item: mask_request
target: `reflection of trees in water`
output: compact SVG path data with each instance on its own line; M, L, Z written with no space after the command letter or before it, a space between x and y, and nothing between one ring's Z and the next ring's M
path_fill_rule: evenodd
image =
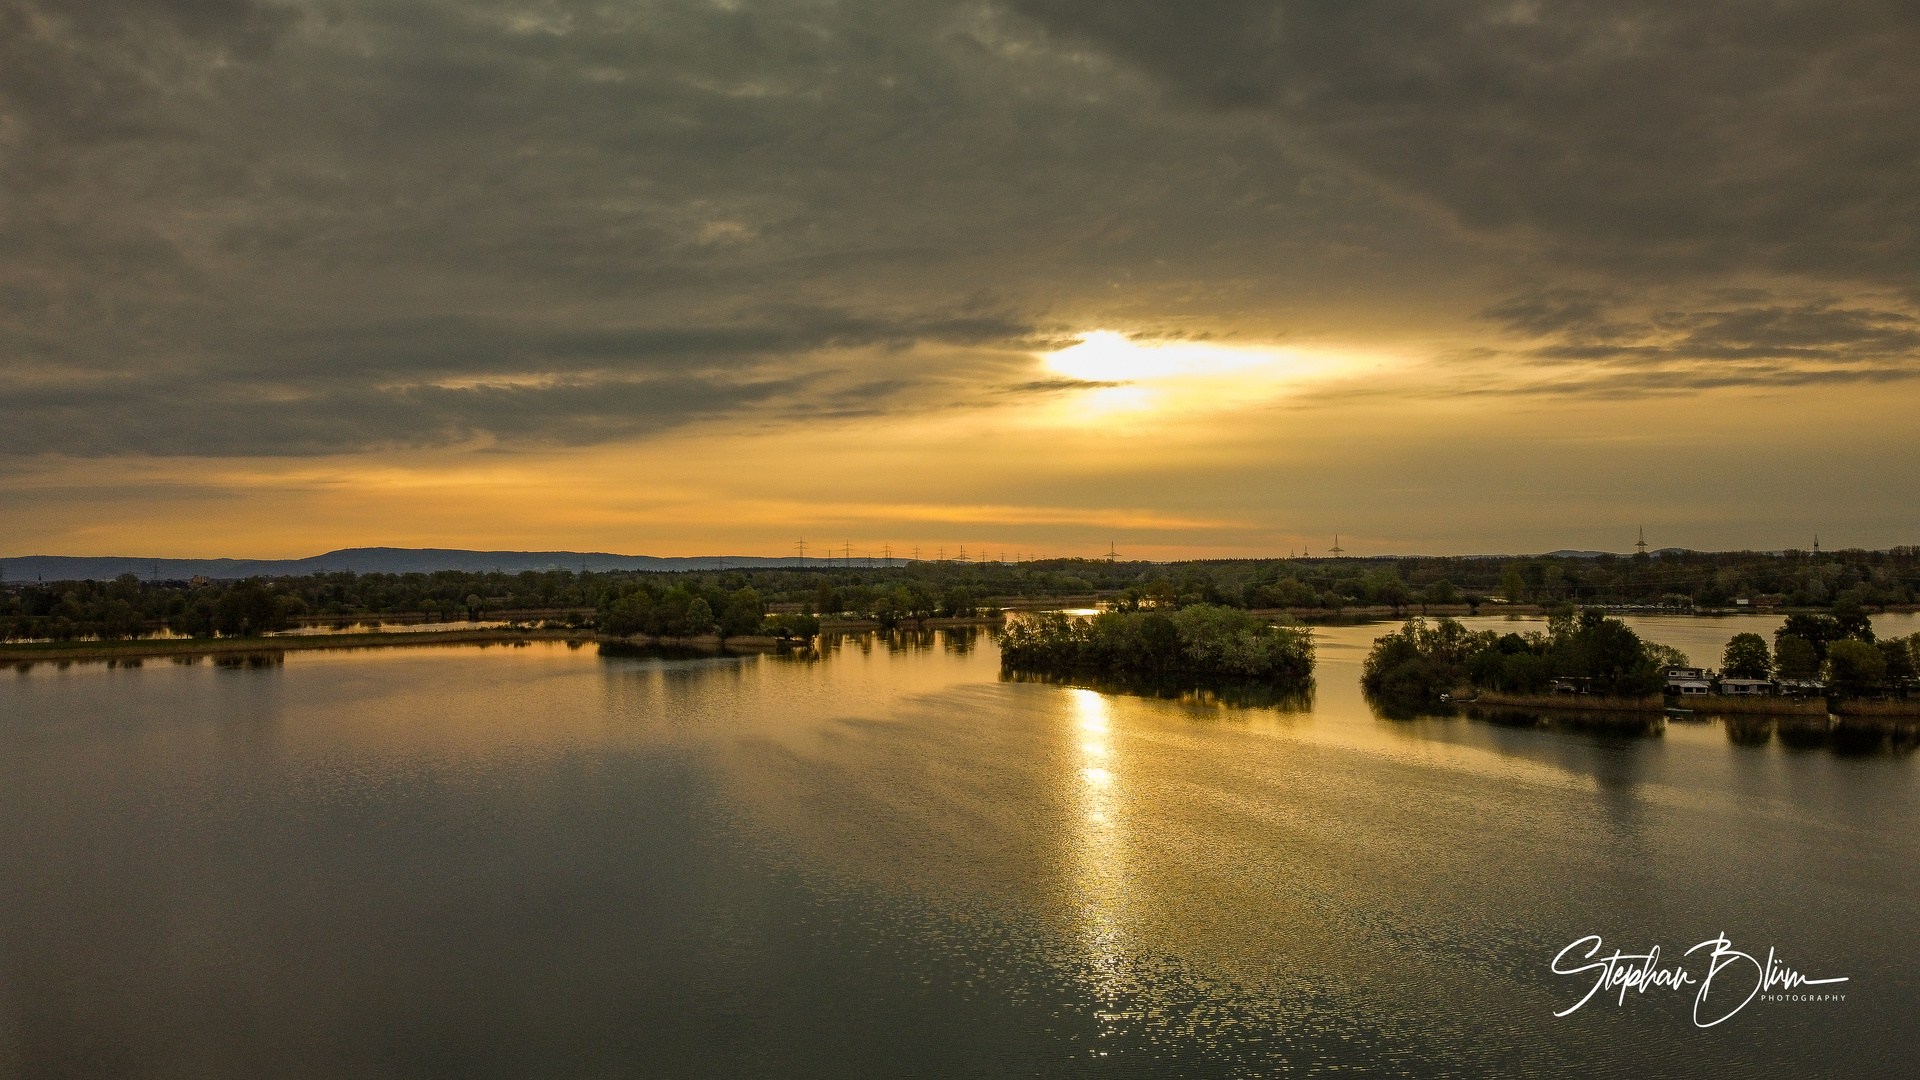
M885 641L889 652L899 654L933 650L936 644L936 631L928 630L895 629L883 632Z
M937 629L898 627L885 630L865 631L849 636L863 638L863 649L878 643L894 654L943 651L965 656L975 648L981 632L979 627L966 626Z
M622 640L601 642L598 647L600 656L604 658L685 660L713 658L717 656L737 657L741 654L727 652L724 648L719 650L666 643L640 643Z
M1155 698L1190 704L1274 709L1284 712L1310 712L1314 706L1315 688L1313 681L1282 687L1260 681L1124 678L1003 670L1000 677L1003 682L1036 683L1091 689L1102 693Z
M1664 734L1668 722L1663 714L1652 712L1619 712L1595 710L1565 710L1468 707L1462 711L1468 718L1505 727L1532 727L1615 735L1632 738L1658 737Z
M1813 750L1825 747L1828 743L1829 727L1825 720L1813 721L1795 719L1784 722L1776 720L1776 736L1783 746L1799 750Z
M1827 751L1839 756L1904 756L1920 748L1920 724L1877 721L1862 722L1859 718L1843 718L1831 723L1825 718L1738 714L1729 716L1697 717L1685 722L1722 724L1729 742L1747 748L1764 747L1777 738L1782 748L1797 752ZM1465 716L1470 719L1508 728L1547 728L1622 735L1628 737L1657 737L1664 733L1670 720L1660 714L1610 713L1530 709L1466 707L1458 710L1401 705L1368 697L1377 718L1391 720Z
M1454 705L1431 703L1420 698L1388 694L1377 694L1363 689L1363 697L1377 719L1404 721L1426 718L1452 718L1460 714Z
M284 650L266 650L253 652L224 654L213 654L213 664L220 668L264 668L284 665Z
M1781 746L1789 751L1806 752L1826 750L1839 756L1905 756L1920 748L1920 723L1898 723L1842 717L1831 723L1824 717L1802 717L1751 715L1716 717L1724 726L1730 743L1746 747L1763 747L1777 737Z
M1376 718L1385 720L1448 719L1464 716L1470 719L1506 728L1544 728L1616 734L1632 737L1657 737L1665 731L1666 717L1659 711L1626 711L1477 706L1473 705L1434 704L1415 698L1368 692L1363 695Z

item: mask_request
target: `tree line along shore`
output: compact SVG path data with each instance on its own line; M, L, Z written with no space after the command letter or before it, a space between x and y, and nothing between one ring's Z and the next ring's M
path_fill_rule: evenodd
M572 570L359 574L343 571L274 579L153 581L127 574L110 581L0 582L0 640L113 640L167 633L195 637L259 635L300 623L376 619L440 622L539 618L574 628L601 625L641 633L695 632L682 622L704 618L693 602L702 601L718 632L745 632L755 602L766 615L856 620L883 626L941 618L980 617L998 609L1098 599L1121 612L1211 607L1287 612L1304 619L1373 613L1547 610L1564 603L1657 610L1870 610L1912 606L1920 596L1920 548L1883 551L1752 552L1465 558L1223 560L1169 563L1082 559L1006 562L919 561L903 565L745 569L725 571L580 573Z
M1788 616L1769 641L1755 632L1734 633L1725 646L1718 669L1696 667L1679 650L1644 639L1603 609L1565 607L1549 615L1546 629L1524 632L1475 631L1452 619L1409 619L1402 627L1377 639L1363 665L1362 683L1368 693L1391 702L1471 701L1488 704L1594 710L1641 711L1678 707L1710 713L1823 716L1829 713L1920 717L1920 634L1878 639L1868 616L1842 603L1835 614L1796 613Z

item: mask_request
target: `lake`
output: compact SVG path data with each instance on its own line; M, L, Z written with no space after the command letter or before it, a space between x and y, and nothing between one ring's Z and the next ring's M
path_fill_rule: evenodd
M275 664L36 665L0 677L0 1077L1237 1077L1355 1071L1370 1075L1891 1076L1914 1058L1920 903L1920 784L1910 738L1848 739L1678 720L1650 733L1440 717L1380 719L1358 692L1359 660L1389 624L1320 627L1316 691L1307 706L1247 708L1001 679L990 635L965 631L830 638L816 656L612 657L561 643L294 653ZM1702 976L1707 962L1686 948L1724 934L1730 948L1838 982L1752 1002L1710 1028L1695 1024L1696 987L1601 993L1567 1016L1594 976L1553 974L1556 953L1587 935ZM1640 631L1711 665L1731 634L1779 624L1755 617L1628 619ZM1732 1011L1755 980L1739 960L1718 977L1707 1011ZM1920 631L1913 616L1881 616L1882 634Z

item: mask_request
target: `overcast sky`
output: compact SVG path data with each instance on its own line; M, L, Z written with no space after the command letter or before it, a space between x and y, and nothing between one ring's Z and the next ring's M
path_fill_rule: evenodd
M1225 556L1345 547L1353 553L1629 549L1641 525L1652 543L1708 548L1919 543L1920 10L1907 3L1107 0L521 0L0 0L0 553L290 557L356 544L773 555L809 545L1058 555Z

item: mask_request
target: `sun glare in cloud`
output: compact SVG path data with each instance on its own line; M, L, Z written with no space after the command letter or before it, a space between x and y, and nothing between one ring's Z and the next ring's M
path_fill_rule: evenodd
M1048 367L1066 377L1091 381L1131 381L1187 375L1207 375L1259 367L1274 360L1274 354L1255 350L1179 341L1142 344L1113 331L1094 331L1083 336L1077 343L1047 356Z
M1361 365L1354 357L1267 345L1231 345L1186 341L1139 341L1112 330L1084 333L1075 344L1046 355L1042 362L1054 375L1090 383L1119 384L1085 388L1061 403L1069 415L1082 419L1111 419L1115 414L1189 412L1230 409L1279 397L1305 383L1340 376Z

